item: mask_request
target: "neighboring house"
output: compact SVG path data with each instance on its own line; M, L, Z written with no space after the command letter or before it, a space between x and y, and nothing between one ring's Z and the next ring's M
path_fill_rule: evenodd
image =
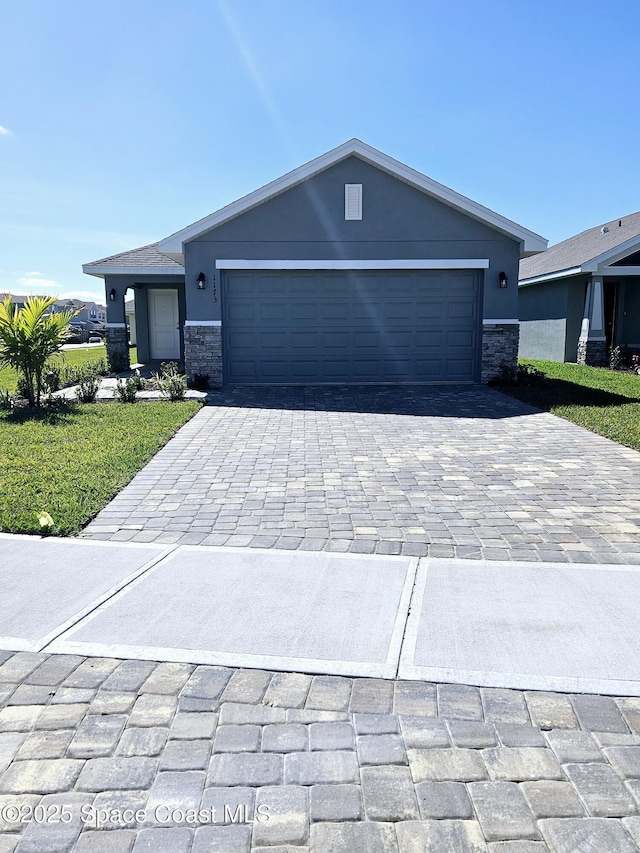
M125 307L126 321L129 333L129 342L131 346L136 346L137 342L136 334L135 315L135 300L133 299L125 302Z
M0 292L0 302L5 300L6 298L10 296L12 300L13 305L20 311L24 306L29 297L28 295L23 295L13 294L9 292Z
M104 331L106 320L106 307L92 302L86 302L75 299L61 299L55 301L52 311L59 312L70 310L78 311L72 322L77 325L86 325L86 330L89 331L95 329ZM7 296L11 296L13 304L19 309L22 309L30 296L24 295L11 294L7 292L0 292L0 301L3 301Z
M94 329L103 330L106 323L106 308L93 302L86 302L81 300L71 298L57 300L54 306L54 310L58 312L69 310L77 311L77 313L72 322L77 325L86 324L88 330Z
M519 287L520 357L534 358L602 365L607 364L610 348L617 346L640 351L640 212L589 229L554 246L539 255L521 261Z
M107 297L107 348L111 365L121 369L129 365L124 296L129 287L135 291L138 360L182 359L189 375L207 374L216 387L224 383L417 383L486 381L497 374L502 364L515 366L518 342L517 281L519 258L545 250L547 240L354 139L159 242L84 265L83 272L104 278Z

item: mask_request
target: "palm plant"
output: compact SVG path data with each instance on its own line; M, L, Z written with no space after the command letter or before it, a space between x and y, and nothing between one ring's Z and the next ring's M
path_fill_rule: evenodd
M42 297L30 296L21 310L14 303L9 295L0 305L0 365L6 365L13 368L23 376L28 405L39 407L42 387L43 376L48 359L60 351L69 334L69 321L79 312L72 310L55 313L50 310L56 301L55 297Z

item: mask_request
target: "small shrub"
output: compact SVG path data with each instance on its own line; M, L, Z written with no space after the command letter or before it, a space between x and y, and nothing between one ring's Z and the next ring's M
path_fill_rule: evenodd
M189 383L189 387L199 391L204 391L209 388L209 384L210 378L209 374L205 374L195 373L192 379Z
M49 394L57 392L61 386L61 368L54 365L48 367L43 377L43 390Z
M100 386L100 377L95 368L94 363L88 363L81 368L77 370L78 375L77 380L77 387L75 391L75 396L80 403L94 403Z
M119 379L113 395L122 403L135 403L138 391L140 388L138 380L137 382L135 376L131 376L124 380Z
M11 410L14 404L13 395L6 389L0 389L0 410Z
M496 378L488 383L490 385L533 387L547 385L548 381L544 373L531 365L526 363L519 363L516 368L503 362Z
M622 351L620 346L610 348L609 361L609 366L611 370L618 370L622 369L623 365L623 358Z
M18 376L16 384L16 396L23 399L29 399L29 384L26 378L20 373Z
M137 370L130 376L128 381L130 381L133 387L135 387L137 391L145 390L146 386L146 382L144 378L140 374L139 370Z
M548 380L544 372L527 363L520 363L517 369L517 384L526 387L536 387L548 385Z
M180 373L179 366L176 362L161 363L161 372L153 374L153 378L163 398L173 402L184 400L187 388L187 379L185 375Z
M108 374L107 361L103 358L87 361L85 364L75 367L67 366L61 372L61 387L67 387L78 384L88 374L99 376L104 376Z
M489 385L515 385L517 381L517 369L509 364L503 362L500 366L496 377L488 382Z

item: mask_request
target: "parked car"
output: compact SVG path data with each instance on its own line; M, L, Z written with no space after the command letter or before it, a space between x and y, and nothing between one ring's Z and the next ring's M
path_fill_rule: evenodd
M88 343L89 335L83 325L75 324L70 324L70 333L65 343Z

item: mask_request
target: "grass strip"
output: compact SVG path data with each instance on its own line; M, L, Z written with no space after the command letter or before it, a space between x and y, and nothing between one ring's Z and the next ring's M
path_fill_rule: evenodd
M52 518L55 526L47 532L63 535L76 534L116 495L149 460L202 405L198 402L186 401L178 403L154 402L130 404L107 404L73 405L61 411L55 410L0 412L0 531L17 533L42 533L39 515L46 511Z

